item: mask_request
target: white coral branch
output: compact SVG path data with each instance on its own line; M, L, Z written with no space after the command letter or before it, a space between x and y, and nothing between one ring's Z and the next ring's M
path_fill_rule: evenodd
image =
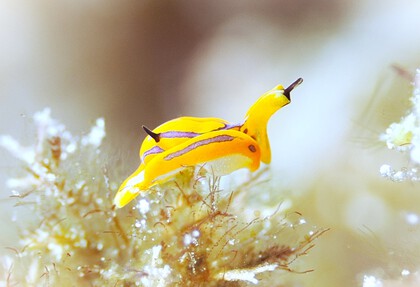
M390 124L385 133L380 136L380 139L385 142L389 149L396 150L407 154L410 158L414 166L413 168L403 168L398 171L395 170L388 164L381 165L380 172L382 176L395 181L404 181L408 180L415 181L419 181L420 177L419 171L420 163L420 69L417 68L413 83L414 87L411 99L412 106L405 116L401 118L400 122Z
M235 269L220 273L218 273L215 277L215 279L219 280L232 281L246 281L254 284L258 284L259 280L255 278L256 275L260 273L274 271L278 266L278 264L262 264L264 265L259 265L253 268L239 269Z

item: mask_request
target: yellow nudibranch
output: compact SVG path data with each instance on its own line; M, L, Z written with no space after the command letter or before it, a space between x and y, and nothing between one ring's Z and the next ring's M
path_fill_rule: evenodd
M282 85L278 85L261 96L249 109L242 124L232 124L222 119L214 118L180 117L164 123L153 130L143 127L147 135L140 148L140 155L141 163L137 170L122 183L114 199L114 204L119 208L126 205L142 192L147 192L152 186L165 182L187 167L201 165L218 176L225 175L242 168L247 168L252 171L257 170L261 162L269 164L271 160L271 152L267 132L268 121L273 114L282 107L290 103L290 92L297 86L302 83L303 79L299 78L285 89Z

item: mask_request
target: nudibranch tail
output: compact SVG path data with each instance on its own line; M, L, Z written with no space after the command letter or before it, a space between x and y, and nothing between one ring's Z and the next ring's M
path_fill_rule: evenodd
M114 198L114 203L118 208L122 208L140 194L141 191L145 189L142 184L144 180L144 172L145 164L141 163L137 170L128 177L121 185Z
M117 193L114 199L114 205L118 208L122 208L134 199L140 194L140 191L137 189L124 189L122 190L117 192Z

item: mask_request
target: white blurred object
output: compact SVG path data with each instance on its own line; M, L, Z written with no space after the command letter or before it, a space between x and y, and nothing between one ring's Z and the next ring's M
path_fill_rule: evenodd
M257 15L247 15L239 14L219 27L212 38L199 48L190 69L189 81L185 86L185 100L188 104L189 110L185 112L205 116L218 116L234 121L241 121L249 105L264 92L279 83L287 85L298 77L304 78L304 83L293 91L291 104L280 111L270 121L269 134L273 151L272 167L281 175L282 185L291 186L310 184L312 178L329 162L339 155L341 147L345 142L347 133L361 106L372 94L372 90L380 74L392 64L416 59L420 45L420 38L413 34L415 27L420 27L420 19L417 14L420 9L420 1L404 1L404 4L391 1L377 2L372 0L358 3L349 22L336 26L331 22L318 37L311 37L311 23L301 23L306 27L288 34L289 27L274 27L270 21Z

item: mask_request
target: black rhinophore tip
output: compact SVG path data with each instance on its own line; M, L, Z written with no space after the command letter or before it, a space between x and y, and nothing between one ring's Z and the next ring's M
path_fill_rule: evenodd
M147 134L152 137L155 141L155 142L159 142L160 140L160 134L155 133L145 126L143 124L142 127Z
M300 85L303 81L303 79L301 78L299 78L295 81L285 89L284 90L284 95L288 98L289 102L291 100L290 97L290 93L296 86Z

